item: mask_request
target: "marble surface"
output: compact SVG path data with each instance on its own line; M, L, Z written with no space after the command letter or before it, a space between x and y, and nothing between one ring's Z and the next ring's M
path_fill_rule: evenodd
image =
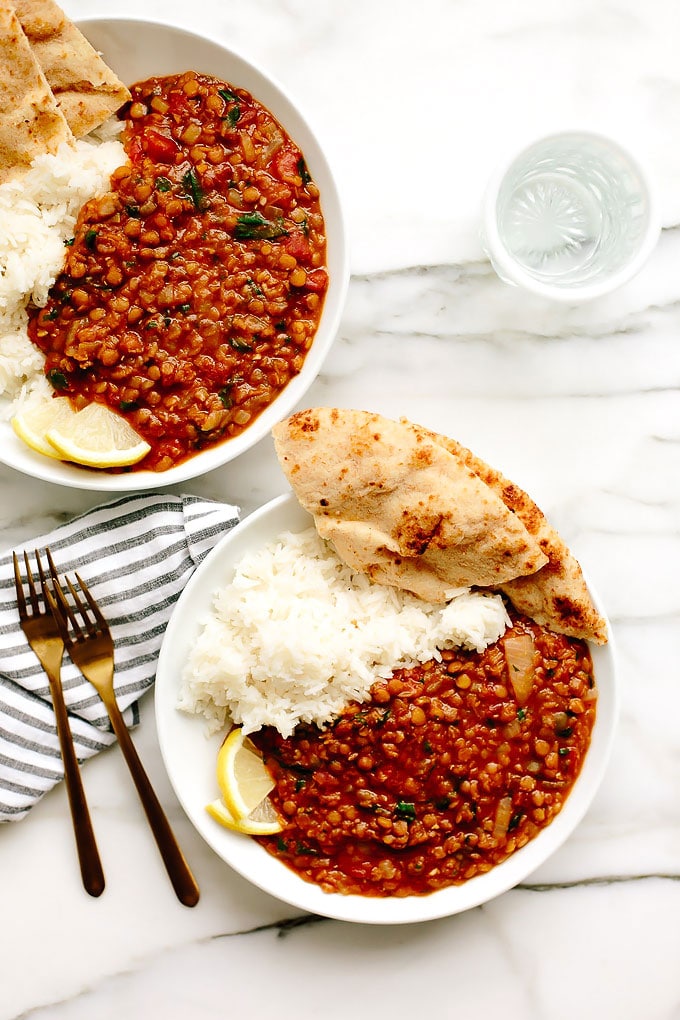
M90 900L80 887L63 788L46 797L25 820L0 828L0 1019L65 1020L156 1017L212 1020L222 1016L343 1017L348 1013L406 1019L424 1005L443 1018L494 1015L517 1020L570 1019L677 1020L680 1015L680 772L679 595L680 555L680 65L677 58L680 18L675 0L519 0L511 5L497 0L377 0L341 5L330 0L242 0L238 2L159 0L68 0L66 10L76 18L107 14L159 17L184 27L199 27L266 67L299 100L322 135L343 192L352 247L352 281L338 339L305 402L359 407L408 417L455 436L530 491L579 556L608 610L619 649L622 715L610 767L591 809L566 846L520 887L467 914L409 927L376 928L308 918L245 883L216 858L190 827L170 788L156 744L152 694L142 703L142 723L133 737L202 886L200 906L187 911L173 897L116 748L87 764L84 777L109 883L101 900ZM663 229L658 247L640 275L618 292L587 306L555 306L500 283L485 260L478 240L479 205L486 179L502 150L520 137L575 124L616 135L648 158L658 183ZM0 466L0 549L100 501L97 495L40 483ZM286 488L268 439L240 460L184 488L240 504L244 515Z

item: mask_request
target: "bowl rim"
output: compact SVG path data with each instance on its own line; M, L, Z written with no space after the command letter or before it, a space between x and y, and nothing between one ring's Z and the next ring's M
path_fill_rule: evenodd
M612 634L606 646L590 645L599 690L598 709L590 745L580 773L559 815L534 839L489 872L464 883L421 896L381 898L326 892L302 879L249 838L223 829L204 812L204 803L218 795L213 765L222 734L207 739L203 717L190 716L176 708L182 662L217 586L229 582L234 564L248 548L260 545L288 529L299 530L312 525L312 518L301 508L291 491L269 501L245 518L216 544L194 573L173 609L162 643L156 675L155 713L159 746L166 771L179 802L200 836L228 866L265 892L299 909L339 920L380 925L415 923L451 915L479 906L519 884L555 852L573 832L592 803L603 778L611 752L619 710L616 659ZM205 761L190 764L196 775L187 776L187 751L192 758L202 755L205 746ZM600 601L590 588L599 611L606 617ZM211 797L205 792L215 786ZM203 787L199 798L197 787Z
M345 211L337 179L327 157L322 137L299 101L271 74L249 57L218 40L159 18L140 19L114 15L79 19L75 23L87 38L88 31L124 30L136 33L150 31L156 40L166 33L179 39L191 39L199 46L207 46L230 62L247 67L291 114L298 123L294 126L282 121L282 125L304 152L316 177L322 177L321 203L326 223L332 222L332 236L327 235L329 283L318 328L301 370L243 433L198 453L165 472L139 470L119 473L82 467L42 455L26 446L14 433L8 419L0 422L0 463L32 478L86 491L121 493L161 488L186 482L227 466L266 437L274 425L292 411L316 379L338 335L350 281L350 258ZM270 103L260 99L257 91L248 90L270 110ZM305 143L299 138L300 132L308 135ZM279 112L271 111L280 120Z

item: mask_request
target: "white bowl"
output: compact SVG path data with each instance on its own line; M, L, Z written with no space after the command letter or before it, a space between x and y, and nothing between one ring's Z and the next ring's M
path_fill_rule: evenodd
M300 531L311 525L311 519L291 493L267 503L224 537L202 563L184 590L170 618L160 655L156 677L155 710L161 751L172 785L184 809L201 836L226 863L255 885L283 901L309 912L334 918L362 923L389 924L417 922L458 913L487 901L521 882L550 856L567 839L588 809L602 778L609 755L617 716L617 695L613 645L591 647L599 695L597 712L591 743L580 774L560 814L535 839L492 870L458 886L453 886L422 896L379 898L324 892L320 887L307 883L250 838L222 828L205 812L205 805L217 796L215 769L221 734L207 738L204 718L187 715L177 709L182 670L217 589L230 582L235 565L247 551L258 548L286 530Z
M162 23L108 18L79 22L80 29L123 81L130 84L154 75L162 75L191 69L219 77L250 92L272 112L303 152L308 167L320 190L320 199L326 226L329 284L318 329L301 371L245 432L236 437L203 451L165 472L139 471L120 474L74 466L36 454L16 437L8 422L0 422L0 460L10 467L37 478L71 487L104 491L128 491L172 485L211 471L238 457L265 436L278 421L287 416L301 399L316 377L336 335L344 305L349 277L349 266L343 215L336 184L319 140L294 101L265 72L224 46L207 38Z

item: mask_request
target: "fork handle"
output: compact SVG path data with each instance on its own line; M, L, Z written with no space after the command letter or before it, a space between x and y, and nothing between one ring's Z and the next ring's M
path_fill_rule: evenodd
M191 872L139 757L126 725L114 698L102 698L141 801L169 877L178 898L185 906L196 906L200 895L199 888Z
M60 685L55 681L50 680L50 685L58 735L64 769L65 779L82 879L84 887L92 897L99 897L105 888L105 879L82 782L82 778L73 743L67 711Z

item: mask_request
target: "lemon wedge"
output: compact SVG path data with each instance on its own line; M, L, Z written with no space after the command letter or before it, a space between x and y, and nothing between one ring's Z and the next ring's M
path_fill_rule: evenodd
M151 448L129 424L125 419L103 404L92 403L74 415L71 419L57 423L47 430L45 437L60 458L82 465L98 468L109 468L136 464L146 456Z
M206 805L206 809L212 818L225 827L240 833L250 835L273 835L281 831L283 827L280 819L269 797L265 798L246 818L235 819L222 800L218 799Z
M12 427L17 436L32 449L41 454L56 459L61 459L60 455L55 448L46 438L46 433L50 430L55 428L59 429L75 418L77 413L73 408L70 401L67 397L49 397L44 400L17 413L11 420Z
M221 747L217 759L217 780L224 802L229 813L237 822L251 816L253 812L268 796L275 786L259 752L238 726L231 730Z

